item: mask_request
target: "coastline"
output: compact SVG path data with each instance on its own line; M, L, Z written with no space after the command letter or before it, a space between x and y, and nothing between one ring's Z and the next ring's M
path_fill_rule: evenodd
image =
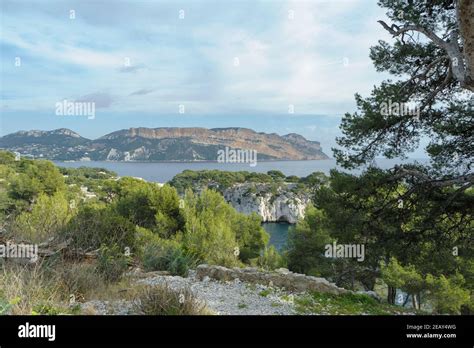
M85 163L96 162L119 163L222 163L216 160L196 160L192 161L182 160L174 160L152 161L136 161L132 160L128 161L103 160L92 160L88 161L72 160L59 160L43 158L35 158L38 159L43 159L55 162L68 163ZM258 162L268 163L277 162L293 162L316 161L320 161L335 160L332 158L325 158L323 159L292 159L258 160ZM247 164L245 163L239 163L224 163L227 164Z

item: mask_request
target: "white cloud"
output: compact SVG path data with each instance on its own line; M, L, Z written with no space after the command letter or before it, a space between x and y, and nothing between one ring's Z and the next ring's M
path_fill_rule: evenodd
M172 110L177 102L191 103L201 112L217 112L234 106L249 110L279 113L286 111L289 104L293 104L297 113L339 113L345 111L348 105L354 105L353 96L355 92L366 92L381 79L375 72L368 58L369 46L382 36L383 30L376 28L375 18L358 18L366 9L378 14L375 3L370 8L364 0L330 1L298 1L274 4L266 3L258 5L266 9L263 15L250 13L243 19L244 11L239 12L240 3L230 3L231 11L221 8L219 13L209 13L210 22L200 16L192 20L195 10L188 10L185 22L165 23L137 20L148 17L151 6L135 7L136 16L126 25L96 26L86 12L78 11L78 19L73 23L61 19L37 16L38 25L26 25L29 20L18 14L8 20L8 25L3 26L3 42L25 50L31 55L49 61L51 65L64 64L77 66L85 70L66 75L66 68L60 77L53 77L55 84L44 86L43 93L48 93L55 99L67 96L77 98L94 90L107 90L118 100L110 107L131 110ZM125 57L130 57L132 74L123 74ZM130 94L140 90L153 90L154 92L130 98ZM133 37L129 32L131 28L142 36ZM344 57L349 58L349 66L342 65ZM121 6L121 13L126 14L126 6ZM256 25L259 21L266 24L260 28ZM289 18L289 11L293 11L294 19ZM47 18L49 25L40 24ZM158 4L152 9L158 14ZM234 66L235 57L240 65ZM30 94L31 100L39 98Z

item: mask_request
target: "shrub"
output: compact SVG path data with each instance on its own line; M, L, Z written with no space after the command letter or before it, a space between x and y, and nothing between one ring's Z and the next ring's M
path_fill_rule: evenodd
M122 250L127 247L132 251L136 245L135 232L135 226L125 218L117 214L111 209L98 204L90 204L82 206L78 213L70 222L66 228L65 233L65 238L70 238L72 241L71 246L85 250L93 250L97 249L103 245L109 246L118 245Z
M429 290L428 297L434 306L435 313L459 314L462 306L468 304L470 301L470 294L468 290L461 288L464 284L464 278L459 273L449 278L447 278L443 275L435 277L430 274L428 274L426 278L426 282Z
M309 204L306 209L304 218L299 220L297 224L294 228L290 228L288 236L288 249L287 253L288 267L291 271L316 276L321 276L326 277L332 274L331 264L332 260L324 256L325 245L329 244L333 241L325 225L325 215L323 211L316 208Z
M140 247L149 243L153 243L157 241L160 241L161 239L158 235L154 233L150 230L139 226L136 226L136 237L137 243Z
M110 247L103 245L99 250L97 271L101 273L105 281L110 282L114 282L120 280L124 272L127 270L129 261L129 256L125 255L124 250L117 245Z
M278 253L275 247L272 245L264 250L263 254L259 256L256 260L256 264L257 266L267 270L272 270L277 269L282 267L286 267L286 262L282 255Z
M280 180L285 179L286 176L280 171L278 170L271 170L267 172L267 176L268 174L272 179L277 181Z
M74 295L76 299L83 297L93 289L96 290L103 282L103 276L98 270L96 265L85 263L74 263L70 264L61 264L57 265L57 272L56 276L63 289L63 293L67 296Z
M65 189L64 179L57 167L51 161L37 160L33 161L29 160L21 159L15 167L18 172L19 173L12 178L10 189L10 195L14 198L18 199L31 200L35 198L38 194L43 193L50 195Z
M34 306L32 310L31 314L36 315L58 315L62 313L63 312L61 308L53 306L52 304L37 304L39 305Z
M25 266L13 264L11 265L4 265L0 271L0 305L6 313L16 315L30 315L35 307L42 305L46 305L57 306L61 301L61 291L60 286L54 277L50 277L45 271L45 268L38 264L33 266L29 265Z
M141 227L137 227L137 238L139 245L143 246L139 252L141 261L143 266L146 271L152 271L165 270L174 275L187 276L189 270L198 264L198 259L189 252L183 250L181 243L175 240L162 239L155 233Z
M189 269L197 264L197 260L188 253L182 250L182 249L177 242L165 240L162 240L158 242L156 241L145 246L143 251L142 262L145 270L148 271L165 270L174 275L187 276Z
M241 264L238 258L240 245L237 242L235 233L233 230L236 212L225 200L222 195L217 192L210 190L205 190L198 196L194 195L191 191L187 191L183 210L186 222L185 229L183 236L183 243L185 250L189 251L205 262L211 264L217 264L229 267Z
M153 183L122 179L120 182L119 199L116 203L116 209L119 214L133 222L133 223L142 227L154 230L164 237L170 237L183 227L183 220L179 206L179 197L175 189L167 185L160 187Z
M265 231L261 225L261 217L254 213L247 215L235 212L231 225L232 230L234 231L239 248L239 257L243 262L247 262L251 259L259 256L269 240L269 234Z
M141 291L134 301L134 306L137 312L146 315L200 315L205 314L205 305L198 300L189 288L185 288L181 290L175 290L169 287L167 283L159 286L148 286L142 289Z
M16 218L13 227L13 237L35 243L41 243L52 237L56 236L71 218L71 213L68 206L68 202L63 193L57 193L52 196L41 193L36 202L32 207L31 212L23 212Z
M5 315L10 314L10 311L13 305L17 304L21 299L18 297L11 300L8 300L4 297L3 292L0 292L0 315Z

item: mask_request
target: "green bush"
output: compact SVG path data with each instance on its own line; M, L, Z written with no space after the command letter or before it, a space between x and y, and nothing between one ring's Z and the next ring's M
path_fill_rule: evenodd
M119 181L119 198L115 205L118 213L140 227L148 228L158 233L163 237L168 238L174 235L177 231L183 227L183 220L179 206L179 197L175 189L167 185L160 187L153 183L148 183L136 180L131 180L128 178Z
M159 242L156 241L145 246L143 251L142 260L145 271L167 270L171 275L187 276L189 269L195 266L197 263L196 259L189 254L182 250L178 243L172 241L162 240Z
M127 270L130 257L125 254L124 250L117 245L110 247L103 245L99 251L98 260L98 264L97 269L103 277L105 281L110 282L115 282L121 279L123 273Z
M103 276L98 270L96 265L87 263L75 263L71 264L59 264L57 267L57 280L61 283L63 291L66 297L73 295L77 298L81 298L91 290L96 288L99 284L103 283Z
M288 264L288 268L292 271L309 275L326 277L332 274L331 266L332 260L324 256L325 245L332 243L332 239L328 230L325 226L325 216L324 212L308 204L305 213L305 217L299 220L296 226L289 229L288 240L288 249L287 254Z
M195 255L201 260L210 264L217 264L225 266L235 266L239 264L238 255L239 246L237 242L235 234L232 228L232 223L235 211L224 199L222 195L212 190L204 190L198 197L188 190L185 197L185 202L183 210L186 222L186 227L182 238L184 247L188 251Z
M470 294L468 290L463 289L464 279L461 274L456 274L449 278L447 278L443 275L435 277L430 274L426 275L426 283L429 290L428 297L433 305L435 313L459 314L463 305L468 305L470 301Z
M39 304L33 307L32 314L35 315L58 315L62 313L62 309L47 303L48 304Z
M141 246L158 241L162 240L161 239L158 235L154 233L150 230L149 229L138 226L136 226L136 240L138 245Z
M125 218L115 213L112 208L97 204L89 204L81 207L77 215L73 218L65 229L65 238L72 240L71 246L75 248L79 248L83 250L97 250L101 245L112 246L116 243L122 250L128 247L132 252L136 245L135 226Z
M200 195L196 195L191 191L187 191L184 200L183 214L185 218L185 228L182 237L184 249L198 256L200 260L210 264L216 264L229 267L238 266L252 258L257 257L268 241L269 236L261 226L259 217L255 214L248 216L238 213L231 205L227 203L222 195L215 191L206 189L202 191Z
M268 242L270 237L268 233L263 228L261 225L261 217L254 213L247 215L234 212L231 227L235 234L239 249L239 257L241 261L248 263L252 259L258 257Z
M176 290L172 289L166 284L162 285L145 287L139 294L134 301L134 306L137 312L146 315L200 315L205 314L205 305L197 300L195 296L189 288L185 288L181 290Z
M280 268L287 266L286 261L283 256L279 253L273 245L264 250L263 254L258 257L253 263L253 264L266 270L272 270Z
M33 243L41 243L58 234L71 218L71 212L68 205L68 202L63 193L57 193L51 196L41 193L38 197L37 201L31 206L31 211L26 211L17 216L13 225L13 237Z
M15 167L18 175L14 176L11 181L10 192L11 197L16 199L33 200L38 194L43 193L50 195L52 195L57 192L65 190L65 186L64 179L58 168L51 161L37 160L34 161L22 159L17 163L10 165Z

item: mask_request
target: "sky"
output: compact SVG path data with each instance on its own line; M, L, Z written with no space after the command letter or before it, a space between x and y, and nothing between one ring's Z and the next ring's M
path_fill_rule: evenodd
M0 136L20 130L69 128L88 138L95 138L116 130L131 127L245 127L269 133L299 133L311 140L318 140L326 151L335 146L335 137L341 134L338 127L343 113L355 111L354 93L368 95L373 87L389 76L375 71L369 56L369 49L381 39L391 41L390 37L376 21L385 18L384 10L378 7L375 0L248 1L244 0L217 1L203 0L182 1L120 0L42 1L2 0L0 30L1 69L0 92ZM95 118L78 115L57 115L56 104L65 101L95 103Z

